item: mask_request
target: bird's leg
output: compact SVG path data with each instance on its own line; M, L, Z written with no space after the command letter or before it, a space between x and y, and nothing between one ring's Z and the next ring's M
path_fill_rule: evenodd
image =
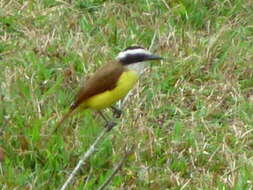
M122 113L122 111L116 107L112 106L111 107L114 117L119 118L120 118L120 117Z
M116 124L115 122L111 121L108 120L104 114L100 111L97 112L100 114L100 115L104 120L106 122L105 127L109 128L108 129L109 132Z

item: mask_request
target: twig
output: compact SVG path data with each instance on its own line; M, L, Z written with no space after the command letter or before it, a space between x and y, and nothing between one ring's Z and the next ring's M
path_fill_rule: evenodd
M106 128L105 128L90 147L84 154L68 178L63 185L60 190L65 190L67 187L71 182L76 174L79 170L80 168L85 162L93 153L95 150L95 148L101 140L102 140L106 133L110 131ZM111 175L110 175L102 186L100 186L98 190L103 190L110 182L116 174L120 169L127 158L132 152L133 150L133 145L130 150L126 152L124 157L120 162L114 169ZM123 99L125 100L121 101L119 106L120 108L123 107L123 106L130 95L130 93L128 93L128 95ZM150 51L153 47L156 37L156 32L155 32L150 45L149 48Z
M104 129L96 139L95 141L90 147L84 154L81 158L80 160L74 169L71 173L68 178L63 185L60 190L65 190L69 184L70 184L74 177L81 167L90 156L91 155L92 155L95 150L95 149L98 144L103 138L107 132L108 132L110 131L106 128L104 128Z
M85 181L84 188L85 189L91 177L93 170L93 168L91 167L88 175Z
M133 151L134 146L132 146L129 151L127 151L122 159L119 163L114 169L112 173L106 180L97 190L104 190L109 184L112 180L113 178L116 174L121 168L124 163L128 157Z

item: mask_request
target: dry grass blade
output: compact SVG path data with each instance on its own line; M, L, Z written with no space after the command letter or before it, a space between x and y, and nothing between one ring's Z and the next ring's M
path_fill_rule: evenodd
M127 151L126 151L123 157L117 166L114 168L112 173L105 181L98 189L99 190L103 190L109 185L113 178L121 168L128 157L128 156L132 154L134 149L134 145Z
M108 130L106 127L100 134L95 141L86 152L85 152L80 160L76 166L67 179L63 185L60 190L65 190L69 184L70 184L74 177L80 169L83 164L84 166L84 164L87 160L95 151L96 147L99 143L104 137L108 131Z

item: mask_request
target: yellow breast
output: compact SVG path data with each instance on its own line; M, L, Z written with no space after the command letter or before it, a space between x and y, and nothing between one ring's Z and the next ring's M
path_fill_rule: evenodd
M85 101L85 107L87 107L92 109L99 110L108 107L116 102L126 96L128 92L132 89L137 81L138 77L138 74L134 71L130 70L132 71L126 71L121 74L115 88L111 90L107 91L104 92L97 95L93 96Z

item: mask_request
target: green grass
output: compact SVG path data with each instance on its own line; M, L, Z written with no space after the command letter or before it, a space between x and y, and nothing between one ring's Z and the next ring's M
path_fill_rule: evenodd
M153 51L165 57L161 64L153 64L143 76L125 108L122 118L118 120L118 125L105 139L96 153L77 175L70 189L95 189L103 183L124 153L125 147L136 146L134 154L129 157L123 167L112 181L108 189L225 189L245 190L253 188L253 116L253 5L251 0L142 0L136 1L98 0L58 1L53 0L39 1L9 1L3 0L0 6L0 145L5 151L5 161L0 163L0 189L57 189L62 185L80 158L102 129L102 121L92 112L86 111L68 120L58 133L48 138L57 121L66 111L83 80L105 62L114 59L118 52L130 45L137 44L148 48L154 38Z

